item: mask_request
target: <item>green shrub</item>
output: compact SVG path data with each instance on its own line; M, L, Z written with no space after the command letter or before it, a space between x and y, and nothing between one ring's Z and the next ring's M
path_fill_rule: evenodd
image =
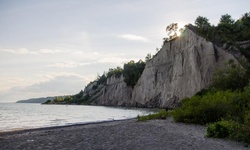
M116 67L118 68L110 68L108 72L107 73L107 78L109 78L114 75L116 76L114 77L118 77L117 78L121 76L123 72L123 69L120 67Z
M143 71L145 67L145 62L144 62L141 60L139 60L139 61L135 63L134 61L130 61L130 62L124 64L124 68L123 72L124 80L128 86L134 87L141 76Z
M51 100L47 100L47 101L42 104L53 104L53 101Z
M169 115L170 117L170 113L164 109L161 110L157 113L151 114L144 116L139 116L137 117L138 121L145 121L155 119L166 119Z
M229 60L225 65L225 67L217 70L213 76L212 85L214 87L220 90L242 90L248 83L248 79L249 81L247 74L247 70L240 65L235 63L234 60Z
M250 143L250 84L242 90L238 91L216 91L214 90L199 94L196 95L191 98L185 98L181 103L180 107L172 111L172 115L175 121L180 122L202 124L208 124L207 131L207 137L223 138L227 138L232 139L237 141L241 141L246 143Z
M74 95L75 100L76 99L80 99L83 95L84 93L82 89L80 92Z
M124 64L123 68L119 67L115 68L110 68L108 72L104 72L102 76L98 75L97 80L96 78L97 84L97 86L93 86L93 89L96 89L98 85L104 84L105 86L107 83L107 79L114 75L117 78L123 75L124 79L124 80L128 86L134 87L136 84L139 78L140 78L143 71L145 67L145 62L141 60L140 60L137 62L136 62L132 60L127 63Z
M245 111L244 118L244 124L245 124L250 127L250 110L246 110L248 111ZM250 103L249 104L250 106Z
M216 122L208 125L207 130L207 137L222 138L226 138L238 141L239 142L250 143L250 127L249 125L241 124L235 121L229 120L230 121L225 120L221 120L223 121Z
M221 118L229 116L233 116L234 111L236 108L232 105L232 101L239 96L236 92L224 91L219 91L215 93L209 93L203 96L194 96L190 99L186 99L181 103L181 107L175 109L172 113L174 120L178 122L192 123L199 124L205 124L218 121L222 119Z
M104 84L106 84L107 78L107 76L105 72L104 71L103 75L99 76L101 75L98 75L97 80L97 85Z
M214 123L209 124L207 128L207 137L222 138L233 138L237 137L237 136L239 133L240 128L240 124L234 121L221 120L223 121L219 121Z
M241 135L236 138L239 138L235 140L246 142L244 143L250 143L250 124L246 124L244 125L243 125L241 134L239 134Z

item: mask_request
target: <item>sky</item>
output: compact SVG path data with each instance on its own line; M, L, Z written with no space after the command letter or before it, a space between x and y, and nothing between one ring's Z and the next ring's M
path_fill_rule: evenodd
M178 23L180 27L191 22L193 24L198 15L208 17L210 23L216 25L223 14L230 14L234 19L238 19L245 13L250 11L250 0L212 0L208 1L200 0L95 0L0 0L0 102L14 102L18 100L40 97L68 95L75 94L85 87L89 82L94 80L110 68L121 67L127 62L131 60L144 60L148 53L155 54L156 48L160 48L163 42L163 38L167 36L165 29L171 23Z

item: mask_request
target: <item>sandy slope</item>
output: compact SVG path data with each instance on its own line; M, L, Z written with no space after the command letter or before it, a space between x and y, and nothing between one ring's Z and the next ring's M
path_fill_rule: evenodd
M94 124L82 125L57 128L51 128L34 130L8 133L0 133L0 150L15 149L30 149L34 150L41 149L43 150L48 149L66 149L74 149L89 150L98 149L109 150L114 149L120 150L124 149L139 150L171 150L186 149L195 150L193 149L202 150L218 150L231 149L235 150L246 149L250 149L242 146L244 144L217 139L205 138L205 127L203 126L187 125L179 123L174 123L171 118L164 120L154 120L146 122L138 122L135 120L118 121Z

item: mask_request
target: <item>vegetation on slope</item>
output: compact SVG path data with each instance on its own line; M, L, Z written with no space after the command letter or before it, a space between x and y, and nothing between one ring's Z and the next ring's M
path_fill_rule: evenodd
M81 90L80 92L74 95L66 96L61 96L55 97L52 101L51 99L46 101L44 104L90 104L90 102L88 96L83 96L83 91Z
M134 87L142 74L143 71L145 67L145 62L144 62L141 60L139 60L139 61L135 63L134 61L130 61L130 62L124 64L124 68L123 72L124 80L128 86Z
M208 125L207 132L207 137L217 137L222 138L227 137L233 139L235 139L249 143L250 137L250 84L249 84L240 91L238 90L220 90L213 87L209 90L201 95L196 95L190 98L183 99L180 107L173 110L172 114L175 121L180 122Z
M107 79L111 77L111 76L120 77L122 74L124 78L124 82L129 86L133 87L135 86L143 71L145 67L145 62L141 60L140 60L137 62L136 62L132 60L127 63L125 63L123 68L119 67L115 68L110 68L108 72L104 72L102 75L98 75L97 79L93 82L97 82L96 83L92 88L93 90L97 90L99 86L106 85L107 83ZM88 95L84 95L84 92L81 90L80 92L74 95L70 96L57 97L53 100L48 100L43 104L90 104L93 102L93 98ZM93 83L92 81L89 85ZM99 91L95 92L98 93L98 92Z
M250 73L249 62L245 61L240 62L241 65L237 65L232 59L224 67L217 70L213 77L212 84L209 89L205 89L199 92L191 98L186 98L181 101L180 107L173 110L172 113L174 120L178 122L192 123L197 124L207 125L207 137L227 138L239 141L243 141L246 143L250 143L250 80ZM195 30L202 36L216 44L228 48L230 50L240 50L249 61L250 59L250 13L246 13L238 20L233 20L229 14L222 15L219 24L216 26L211 26L206 17L197 16L193 30Z
M211 123L216 123L209 125L207 135L210 137L218 137L228 135L228 137L237 138L240 136L241 140L247 141L250 137L250 132L248 131L250 123L250 82L242 83L248 79L249 81L249 76L243 67L236 65L231 59L227 64L228 66L220 69L214 74L213 83L209 89L203 90L199 92L191 98L186 98L181 101L180 107L176 108L171 112L160 112L155 115L151 115L142 117L138 117L138 120L160 119L160 114L171 114L175 120L175 121L180 122L188 123L205 125ZM229 128L227 129L216 129L223 125ZM219 133L224 131L229 133ZM237 130L233 130L233 129L237 127Z
M170 112L160 112L156 114L151 114L147 116L139 117L137 119L143 121L153 119L160 119L166 117L161 117L161 114L171 114L176 122L180 122L196 124L207 125L207 137L226 138L238 141L242 141L249 144L250 142L250 68L249 62L240 60L240 65L231 60L225 64L225 67L217 70L213 77L211 86L209 89L205 89L199 92L191 98L186 98L181 101L180 107L176 108ZM233 50L238 50L250 61L250 13L246 13L238 20L234 21L229 14L222 15L219 24L216 26L211 26L206 17L198 16L195 22L196 26L188 25L188 27L202 36L216 44L224 47L230 51Z
M137 62L136 62L133 60L132 60L127 63L124 64L123 68L119 67L115 68L110 68L108 72L104 72L103 75L97 77L96 82L97 82L97 86L101 84L103 84L105 85L107 81L107 79L114 75L114 76L118 78L118 76L119 78L122 74L124 78L124 82L129 86L133 87L135 86L143 71L145 67L145 62L141 60L140 60Z
M144 121L156 119L165 119L170 116L170 114L167 110L163 109L159 111L159 112L143 116L139 116L137 117L138 121Z
M195 21L195 29L200 35L204 37L208 40L218 45L222 46L224 45L229 50L240 50L245 56L249 61L250 59L250 11L249 13L245 13L240 19L236 20L235 20L228 14L222 15L219 22L217 26L213 25L210 24L208 19L207 18L202 16L198 16Z

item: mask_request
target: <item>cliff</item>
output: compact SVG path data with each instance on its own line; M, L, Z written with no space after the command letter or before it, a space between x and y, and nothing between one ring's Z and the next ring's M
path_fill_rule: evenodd
M234 56L223 48L218 47L212 43L201 37L189 29L186 29L182 35L182 36L168 42L165 42L161 49L152 59L147 62L144 70L140 78L134 88L128 87L123 80L123 76L117 77L113 76L107 80L106 86L105 84L97 86L95 82L92 83L87 86L84 91L84 95L90 98L92 104L101 105L129 106L146 107L171 108L175 107L178 102L183 98L190 97L202 89L209 87L211 80L213 74L218 67L223 67L224 63L231 59L235 60Z
M167 107L171 108L175 106L180 99L193 96L194 94L210 85L212 76L215 71L218 67L222 67L229 59L235 59L231 54L209 42L192 31L188 29L186 29L182 36L164 44L162 48L158 53L152 60L147 63L144 71L141 77L135 87L133 91L132 98L132 105L136 105L148 107Z
M93 82L86 87L84 91L84 95L82 96L88 96L92 104L98 105L117 106L128 106L132 96L132 87L126 85L126 84L122 75L118 77L117 78L114 74L113 76L107 79L106 85L101 84L98 87L96 82Z

